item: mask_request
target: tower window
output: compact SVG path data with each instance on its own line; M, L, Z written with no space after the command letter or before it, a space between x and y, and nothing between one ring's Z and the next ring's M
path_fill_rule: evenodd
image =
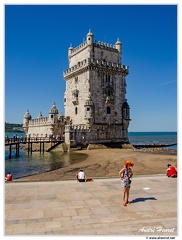
M106 75L106 83L110 83L110 75Z
M87 111L90 111L90 108L87 108Z
M75 114L79 113L78 112L77 107L75 107Z
M107 108L107 114L111 114L111 110L109 106Z

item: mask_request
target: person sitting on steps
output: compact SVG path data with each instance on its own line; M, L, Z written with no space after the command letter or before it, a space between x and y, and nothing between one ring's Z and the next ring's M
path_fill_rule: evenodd
M177 177L177 167L171 166L171 164L168 164L167 167L168 167L166 171L166 175L167 177L171 177L172 178Z
M5 181L12 181L12 175L9 171L6 177L5 176Z
M82 182L86 182L86 176L83 170L81 168L78 174L76 174L77 181Z

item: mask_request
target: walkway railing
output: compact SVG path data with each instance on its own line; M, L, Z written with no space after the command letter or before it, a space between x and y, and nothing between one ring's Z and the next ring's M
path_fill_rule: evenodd
M24 136L26 137L16 137L10 138L6 137L5 140L5 145L8 145L14 143L24 143L24 144L28 142L53 142L64 141L64 137L63 136L61 137L28 137Z
M12 146L15 150L15 155L18 156L19 156L19 151L21 144L28 144L28 154L31 153L32 155L32 145L35 143L39 143L40 148L40 152L43 152L44 154L44 143L53 143L55 147L56 146L60 143L62 143L64 142L64 138L58 137L60 138L48 137L24 137L20 138L16 137L12 138L7 138L6 136L5 141L5 146L9 146L9 158L11 158L12 154ZM52 148L52 145L51 146Z

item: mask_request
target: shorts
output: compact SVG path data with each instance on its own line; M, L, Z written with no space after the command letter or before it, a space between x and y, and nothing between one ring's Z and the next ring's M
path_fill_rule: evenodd
M85 179L78 179L79 182L85 182Z

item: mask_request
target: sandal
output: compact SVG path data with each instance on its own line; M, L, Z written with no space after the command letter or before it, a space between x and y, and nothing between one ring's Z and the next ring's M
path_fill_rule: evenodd
M123 203L123 206L127 206L126 203Z
M130 200L129 202L128 200L126 204L131 204Z

